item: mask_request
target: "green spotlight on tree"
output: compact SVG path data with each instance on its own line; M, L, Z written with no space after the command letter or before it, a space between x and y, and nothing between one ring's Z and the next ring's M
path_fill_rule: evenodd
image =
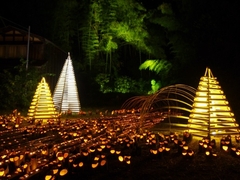
M167 74L171 68L172 67L171 63L165 60L146 60L145 62L141 64L139 68L140 70L144 70L149 69L149 70L154 72L158 74L161 72L161 73L165 73Z

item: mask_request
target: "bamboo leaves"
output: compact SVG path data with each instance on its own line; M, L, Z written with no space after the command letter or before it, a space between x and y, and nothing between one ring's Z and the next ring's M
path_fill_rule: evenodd
M172 64L171 66L171 63L165 60L146 60L145 62L141 64L139 68L140 70L144 70L149 69L149 70L154 72L158 74L160 73L160 72L164 74L164 73L167 74L171 68Z

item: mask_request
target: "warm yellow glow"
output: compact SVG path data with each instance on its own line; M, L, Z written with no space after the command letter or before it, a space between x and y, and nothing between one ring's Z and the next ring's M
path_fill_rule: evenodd
M122 152L120 150L115 150L117 151L114 153L119 154Z
M165 151L169 152L167 151L170 151L170 149L171 148L167 147L166 146Z
M186 156L187 155L187 151L183 150L182 153L183 156Z
M65 176L68 172L68 170L66 169L62 169L59 174L61 175L59 176Z
M88 152L84 152L83 150L82 154L85 156L88 156Z
M118 158L120 162L123 162L124 160L123 156L119 156Z
M131 164L131 160L129 159L127 159L126 162L127 164Z
M79 167L83 167L84 163L82 162L80 162L79 165Z
M101 159L100 165L103 166L105 165L107 161L105 160L107 159L103 159L102 161Z
M224 93L221 89L221 87L218 82L216 77L214 77L210 69L206 68L205 74L201 77L194 101L191 113L190 113L188 122L189 132L194 135L203 137L212 136L229 135L239 134L239 126L236 121L230 107L228 102Z
M94 157L94 161L98 161L100 158L101 157L98 156Z
M156 155L158 152L159 151L154 149L150 151L153 152L151 153Z
M58 173L59 170L57 169L53 169L53 173L54 175Z
M159 147L158 150L159 152L163 152L164 149L161 147Z
M52 176L53 175L46 175L45 178L45 180L51 180Z
M92 163L92 167L93 169L97 167L99 163L97 162L99 161L95 161Z
M57 119L58 113L57 113L51 96L51 92L49 87L44 77L43 77L37 88L33 97L33 99L28 112L28 116L31 118L38 119Z
M5 172L3 168L1 168L0 171L0 177L1 177L5 176Z
M113 150L112 148L110 151L111 154L114 154L115 152L114 148Z
M191 156L195 155L194 154L194 152L195 151L192 150L188 151L188 155Z
M222 146L222 148L224 151L228 151L228 146L224 146L226 145Z
M60 112L66 112L69 110L70 110L75 113L79 113L81 109L80 104L77 86L75 78L74 71L72 64L72 59L71 61L70 53L68 53L68 56L66 60L62 70L56 86L53 95L53 100L56 107Z
M208 157L210 155L210 151L206 151L205 153Z
M189 147L186 145L184 145L183 148L184 150L188 150Z

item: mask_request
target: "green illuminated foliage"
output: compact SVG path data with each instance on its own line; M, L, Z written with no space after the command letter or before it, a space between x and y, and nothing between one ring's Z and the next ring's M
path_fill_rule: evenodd
M103 93L107 93L112 92L112 88L110 86L110 74L107 74L101 73L96 76L95 80L100 87L99 91Z
M157 83L155 79L152 79L151 82L151 91L148 92L148 94L154 94L156 92L162 87L160 81L158 82Z
M139 68L140 70L144 70L149 69L149 70L157 73L158 75L161 71L161 73L168 73L171 68L172 64L171 66L171 63L165 60L146 60L145 62L141 64Z
M117 93L124 93L122 94L129 93L142 94L146 94L147 90L147 82L146 82L141 79L140 79L137 81L127 76L122 76L114 78L111 78L110 74L105 74L101 73L96 76L95 80L99 86L99 91L103 93L112 93L110 92Z

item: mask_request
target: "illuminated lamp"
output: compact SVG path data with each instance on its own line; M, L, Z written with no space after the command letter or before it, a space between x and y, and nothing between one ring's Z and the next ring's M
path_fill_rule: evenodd
M240 156L240 152L238 151L236 151L236 155L239 156Z
M119 157L118 155L118 159L121 163L122 162L124 161L124 157L120 155Z
M61 161L65 160L64 159L64 156L62 152L58 152L56 155L58 160Z
M65 152L63 155L64 159L68 158L69 157L69 153Z
M61 176L59 177L66 176L68 174L68 170L66 169L62 169L59 174Z
M84 163L83 162L79 162L78 166L81 167L83 167Z
M125 156L125 159L124 157L126 164L130 165L131 163L131 156Z
M44 148L44 150L43 148L41 152L42 154L43 155L47 156L48 154L48 149Z
M83 156L88 156L88 151L82 151Z
M158 151L157 149L152 149L150 150L152 154L157 155Z
M203 143L203 148L206 148L204 149L208 148L208 144L207 143Z
M121 150L115 150L117 151L114 153L119 154L121 153Z
M222 149L225 151L229 151L228 150L229 147L225 145L223 147L222 145Z
M231 135L239 135L239 126L235 119L228 102L216 77L214 77L210 69L211 68L206 68L205 74L200 79L197 91L195 96L194 101L191 112L189 116L188 123L189 133L196 136L203 137L209 137L209 139L216 136Z
M90 166L94 169L97 168L99 163L98 161L93 161L92 165Z
M183 148L184 150L188 150L189 149L188 145L184 145Z
M51 175L46 175L45 178L45 180L51 180L53 176Z
M208 150L206 150L205 153L206 156L210 156L211 154L212 153Z
M98 156L94 157L94 161L98 161L100 158L101 157Z
M53 175L56 175L57 174L59 170L57 169L53 169L52 171Z
M170 147L166 147L165 150L167 152L171 151L170 150Z
M59 78L54 91L53 96L53 100L56 107L58 108L59 112L66 112L69 110L70 110L74 113L79 113L81 109L80 104L77 86L73 67L72 62L70 55L70 53L68 53L68 56L63 67Z
M106 159L102 159L100 163L100 166L102 166L106 165L107 161Z
M93 147L90 147L89 151L90 149L90 153L96 152L95 151L95 147L91 146Z
M158 150L161 154L164 150L164 148L163 147L159 147Z
M212 152L212 157L217 157L218 156L216 152Z
M183 150L182 153L183 156L186 156L187 155L187 151L185 150Z
M193 150L189 150L187 151L188 155L188 156L192 157L194 155L194 151Z
M178 145L178 141L179 143L178 139L174 139L174 145Z
M115 154L115 149L112 148L110 151L111 154Z
M41 81L38 85L34 95L33 98L33 99L28 111L28 117L31 119L41 119L45 120L44 122L49 119L56 119L58 118L58 114L54 106L54 104L52 98L50 89L44 77L42 77Z
M7 176L5 175L9 172L7 172L8 170L8 166L7 165L7 169L1 168L0 169L0 177L2 177Z
M103 149L107 146L103 144L102 144L100 145L101 149Z

